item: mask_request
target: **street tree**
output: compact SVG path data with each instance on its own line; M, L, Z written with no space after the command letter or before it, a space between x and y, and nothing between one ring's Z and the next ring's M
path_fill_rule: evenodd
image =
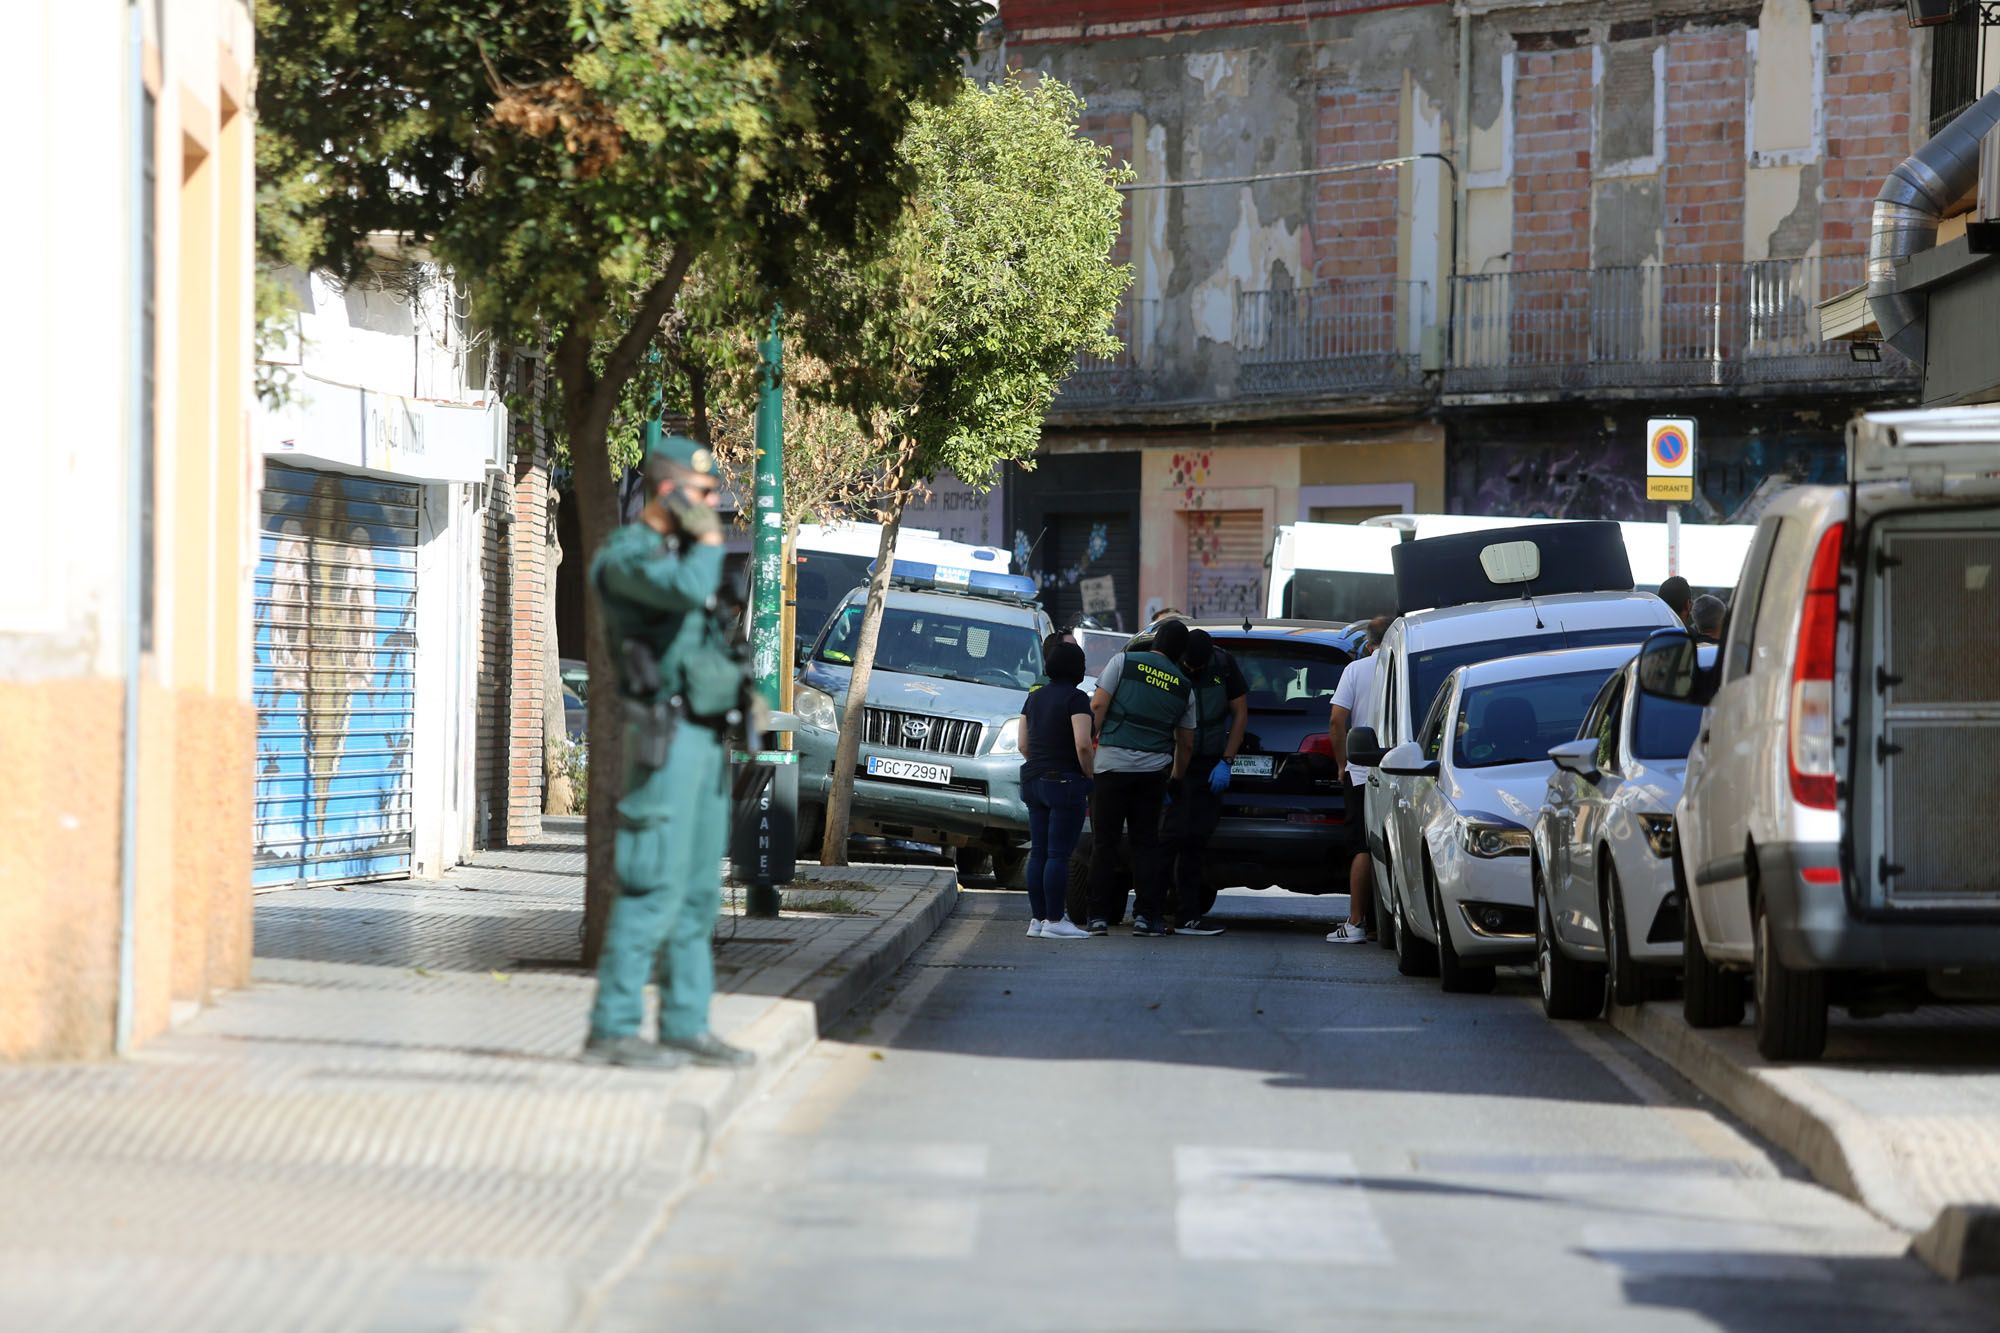
M801 264L869 246L898 217L909 173L896 154L914 108L951 90L983 14L976 0L669 0L259 0L259 239L268 259L352 275L366 263L371 236L386 233L428 250L468 286L476 317L506 343L548 347L588 559L618 519L608 437L620 404L701 255L726 252L772 298L805 309L794 289ZM623 768L618 692L589 691L590 788L585 963L593 961L616 886L610 854ZM585 613L591 676L608 684L616 670L592 597Z
M903 140L902 159L914 179L909 199L881 254L862 263L831 256L807 276L818 309L841 311L850 335L833 361L835 395L874 438L879 490L873 502L883 529L852 664L821 849L823 864L844 864L864 710L902 510L926 479L946 469L974 485L993 476L1001 463L1031 456L1056 389L1080 352L1111 353L1119 347L1111 325L1130 270L1111 261L1122 209L1117 185L1124 169L1077 130L1082 100L1059 80L1010 77L985 88L966 80L950 102L918 109Z

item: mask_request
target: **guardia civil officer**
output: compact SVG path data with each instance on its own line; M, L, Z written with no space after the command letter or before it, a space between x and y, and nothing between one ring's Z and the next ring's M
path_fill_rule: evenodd
M1091 704L1099 735L1091 809L1093 832L1089 932L1102 936L1122 914L1125 882L1118 865L1121 833L1129 837L1135 902L1133 934L1158 937L1172 933L1165 920L1168 883L1159 840L1161 812L1168 785L1185 771L1192 749L1196 717L1191 682L1178 665L1190 634L1184 621L1170 620L1158 624L1151 650L1113 655L1099 676Z
M1217 897L1204 872L1205 852L1221 816L1222 794L1230 783L1231 763L1242 746L1248 720L1247 683L1232 656L1215 644L1206 630L1193 629L1180 664L1192 683L1197 725L1190 763L1175 789L1166 816L1166 844L1173 878L1170 915L1175 933L1198 936L1220 935L1222 928L1205 920Z
M624 790L614 851L620 891L606 929L585 1057L598 1063L669 1069L689 1059L703 1065L738 1066L754 1058L709 1032L708 1011L713 985L711 931L720 906L720 865L728 820L726 730L742 699L743 673L715 608L723 562L716 465L711 451L690 439L669 435L650 452L641 467L645 501L637 519L609 536L590 570L618 672L626 718ZM644 986L657 970L660 995L657 1043L640 1037Z

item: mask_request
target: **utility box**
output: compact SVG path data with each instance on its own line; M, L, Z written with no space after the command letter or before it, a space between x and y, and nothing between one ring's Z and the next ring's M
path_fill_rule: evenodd
M749 887L750 915L776 914L775 888L795 879L798 800L798 753L787 749L733 753L730 855L733 879ZM769 902L770 912L757 911L760 898Z

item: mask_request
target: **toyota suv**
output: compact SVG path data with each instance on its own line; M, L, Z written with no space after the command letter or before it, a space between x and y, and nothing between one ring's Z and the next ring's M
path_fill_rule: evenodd
M1769 1060L1807 1060L1824 1053L1829 1000L1860 1016L1909 1008L1921 1000L1991 998L2000 959L2000 873L1990 832L2000 796L2000 408L1875 413L1849 426L1849 485L1792 488L1760 520L1725 629L1719 663L1703 664L1685 633L1658 635L1640 656L1636 682L1644 693L1706 705L1677 809L1675 874L1683 890L1684 1011L1691 1026L1738 1024L1745 1014L1744 973L1754 981L1756 1045Z
M1019 719L1028 690L1041 671L1041 643L1052 627L1027 577L895 561L869 684L850 815L852 833L933 843L954 850L969 871L990 855L998 882L1017 887L1025 867L1028 820L1020 789ZM800 846L818 846L866 597L865 586L849 591L821 629L800 675L794 702L799 759Z

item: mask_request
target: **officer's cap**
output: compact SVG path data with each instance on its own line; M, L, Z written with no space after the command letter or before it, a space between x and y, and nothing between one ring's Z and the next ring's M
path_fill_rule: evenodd
M648 454L648 463L660 461L687 472L704 476L714 476L718 470L712 451L700 442L681 435L668 434L663 436Z

